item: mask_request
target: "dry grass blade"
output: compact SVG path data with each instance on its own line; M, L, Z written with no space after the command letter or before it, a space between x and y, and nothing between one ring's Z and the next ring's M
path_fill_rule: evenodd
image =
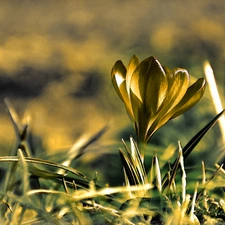
M153 186L149 184L145 184L147 185L140 185L138 186L136 185L128 187L119 187L105 188L98 190L90 190L90 189L86 191L80 190L79 192L79 190L73 195L68 194L64 192L52 190L45 189L31 190L28 193L27 191L27 195L31 196L37 194L48 194L59 195L66 199L70 201L79 201L87 199L93 199L96 197L101 196L105 196L112 195L118 193L126 193L132 191L130 192L140 191L143 189L149 190L149 189L153 188Z
M207 60L204 64L204 68L206 80L207 80L208 84L212 99L212 101L214 105L215 110L217 114L221 112L223 109L222 103L220 97L216 82L212 67L208 61ZM219 121L218 121L221 132L223 143L225 146L225 115L222 115Z
M203 160L202 163L202 185L205 186L206 182L206 173L205 164ZM207 211L208 209L207 199L204 197L203 202L203 206L204 206ZM207 193L206 189L204 190L203 191L203 196L205 196L207 195Z
M180 142L178 142L179 148L179 152L181 156L180 157L180 161L179 161L182 174L181 179L182 186L181 184L182 190L182 204L185 200L186 196L186 186L187 184L186 179L186 175L184 163L184 159L182 154L182 150Z
M14 128L17 139L17 143L15 149L12 148L10 154L11 155L16 155L18 148L22 149L26 157L27 156L31 156L31 151L27 141L28 123L29 119L27 116L26 121L27 122L23 124L19 118L19 117L16 112L16 111L11 103L9 99L6 98L5 101L6 107L10 117L12 123Z
M162 185L161 178L162 180L161 175L160 168L157 156L155 155L154 154L152 161L150 172L150 183L153 183L155 185L159 192L163 191L162 190Z
M196 200L198 192L197 193L198 188L198 184L197 182L194 193L192 200L190 213L189 214L190 222L194 223L192 224L200 225L200 223L195 214L194 213L195 206L196 204Z

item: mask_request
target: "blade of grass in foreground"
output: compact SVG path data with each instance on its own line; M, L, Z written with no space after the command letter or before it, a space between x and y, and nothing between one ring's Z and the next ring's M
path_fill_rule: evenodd
M140 152L136 144L133 139L134 138L130 138L131 147L131 151L128 147L124 141L123 140L124 148L126 150L120 149L119 150L119 151L122 163L124 168L125 174L125 176L128 180L130 185L137 185L149 183L147 181L147 177L143 163L141 157Z
M49 180L50 179L56 182L62 182L62 178L71 183L75 180L76 184L79 185L84 188L88 188L89 186L90 179L88 179L85 175L78 171L72 168L64 166L60 164L54 162L41 159L28 157L24 157L24 161L28 163L27 165L28 167L29 172L34 176ZM38 164L51 167L51 168L62 169L66 171L66 175L61 174L37 168L32 164ZM19 161L18 157L14 156L2 156L4 157L0 157L0 162L10 162L14 163ZM71 175L67 174L71 172Z
M183 147L183 153L184 159L186 159L195 147L200 141L204 136L215 124L223 114L225 111L224 109L222 112L221 112L209 123L201 130L187 143L185 147Z
M211 94L212 100L216 113L220 113L223 109L222 102L220 97L218 88L217 87L216 80L214 75L213 70L209 62L207 60L204 64L204 66L205 76L208 83L209 89ZM224 115L222 116L221 117L219 121L218 121L222 137L222 139L225 146L225 115Z
M183 149L182 148L184 160L187 158L196 146L208 131L213 127L220 117L225 111L224 109L222 112L221 112L211 121L202 129L187 143ZM169 182L168 179L167 174L166 174L163 179L162 186L164 191L167 186ZM176 165L177 159L175 159L175 160L171 167L173 171L173 168L178 165Z

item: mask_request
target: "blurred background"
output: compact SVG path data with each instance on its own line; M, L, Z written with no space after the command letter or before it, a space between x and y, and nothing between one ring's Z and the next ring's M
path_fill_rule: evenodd
M10 99L21 119L25 115L29 114L31 118L32 146L39 155L43 155L66 152L83 137L88 137L93 135L105 126L109 129L99 140L88 147L88 155L84 156L77 166L85 165L83 172L94 176L94 172L87 169L87 164L102 176L100 171L105 171L109 183L122 183L115 172L117 168L121 169L118 159L118 148L122 147L121 138L128 139L130 135L134 135L132 126L122 103L116 94L112 86L110 77L112 65L120 58L126 66L134 53L142 60L152 55L156 57L162 64L170 68L180 67L186 68L192 76L192 81L204 76L203 67L203 62L208 59L213 68L221 97L224 102L225 72L225 0L188 1L126 0L103 1L99 0L57 1L21 1L17 1L0 1L0 137L1 155L8 155L15 142L15 134L4 103L6 97ZM160 154L167 148L176 149L178 139L183 145L216 115L207 89L203 99L192 109L183 115L171 121L156 133L149 145L149 150L147 154L152 154L153 150ZM199 154L198 161L207 154L214 156L216 151L219 155L224 149L220 137L219 127L215 126L206 136L196 150Z

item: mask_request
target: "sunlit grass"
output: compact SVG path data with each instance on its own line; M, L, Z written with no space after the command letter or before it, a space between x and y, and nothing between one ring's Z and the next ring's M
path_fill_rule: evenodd
M204 68L205 74L208 84L214 107L217 114L223 111L223 107L218 90L216 82L213 71L209 62L207 60L204 64ZM225 147L225 115L222 115L218 122L219 124L220 129L223 142L223 143Z

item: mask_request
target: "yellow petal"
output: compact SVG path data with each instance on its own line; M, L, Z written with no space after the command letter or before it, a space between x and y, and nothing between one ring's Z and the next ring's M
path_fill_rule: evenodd
M124 93L121 93L121 86L125 84L126 74L127 71L125 67L122 62L123 61L117 61L113 67L111 73L111 77L113 85L117 93L122 100L123 102L124 100Z
M189 80L189 76L187 71L183 69L176 69L172 71L171 71L167 68L165 68L166 73L168 80L168 84L169 84L168 88L167 95L163 102L162 107L158 113L156 118L153 119L155 120L149 120L147 137L148 139L152 136L154 132L166 123L171 117L171 111L172 113L174 107L179 103L184 96L188 88Z
M153 57L150 57L141 62L134 72L131 78L130 87L132 91L137 97L146 107L148 111L152 114L156 112L160 107L166 95L168 83L167 80L166 75L161 65L158 61L158 60Z
M146 142L148 129L148 124L153 123L157 116L158 112L162 106L162 104L167 94L168 84L166 74L163 69L161 65L154 57L150 57L140 63L134 72L131 78L130 87L131 85L130 93L130 97L132 108L138 131L139 142L140 141Z
M147 114L143 105L139 98L130 90L130 97L132 104L132 109L134 117L135 124L135 128L138 139L138 141L143 142L144 142L147 130L147 125L146 121L148 121L148 117L147 119L146 116Z
M178 105L177 105L171 118L171 119L176 117L182 114L188 110L192 107L200 100L204 93L205 89L205 87L206 83L204 78L201 78L197 80L193 85L189 87L185 95Z
M126 87L126 82L123 82L120 87L120 90L121 96L124 98L122 99L125 105L128 115L129 115L130 119L134 121L135 120L134 117L132 108L130 100L130 96L129 98Z
M136 69L139 64L139 60L138 60L137 56L134 55L131 59L127 68L126 81L126 86L128 94L129 96L130 90L130 86L131 78L135 69Z
M134 118L130 101L127 90L126 85L126 75L127 71L122 61L117 61L113 67L111 74L112 76L112 82L115 89L117 93L121 99L124 103L128 114L130 118L130 119L134 120Z
M184 96L188 88L189 84L189 75L186 69L176 69L167 74L167 76L169 85L167 95L164 101L163 111L168 112L179 103Z

